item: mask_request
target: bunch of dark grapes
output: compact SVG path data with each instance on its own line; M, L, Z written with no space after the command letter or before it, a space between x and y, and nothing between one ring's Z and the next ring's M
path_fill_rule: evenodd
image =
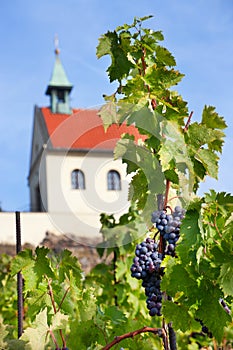
M168 255L175 256L175 250L176 244L180 236L180 228L181 222L185 215L185 210L178 206L176 206L174 210L171 214L168 214L165 210L159 211L153 211L151 220L154 225L159 231L164 241L167 242L164 253Z
M158 251L158 244L155 240L151 238L147 238L146 240L136 246L135 255L131 269L131 273L132 277L143 280L142 285L145 289L145 293L147 297L147 307L151 316L161 316L162 298L162 293L160 289L161 275L163 272L163 268L161 268L162 256Z
M162 260L162 254L158 253L158 243L156 242L151 238L147 238L146 240L139 244L137 244L135 251L135 255L131 269L132 277L134 277L138 279L143 279L147 277L149 271L149 273L151 273L159 270Z
M131 273L132 277L142 280L142 285L145 289L147 307L151 316L161 316L162 301L163 295L160 288L161 278L164 273L164 269L161 264L165 254L175 256L175 247L180 235L180 230L181 220L184 218L185 212L181 207L177 206L171 214L167 214L166 210L160 211L153 211L151 220L161 235L163 244L162 245L162 252L159 252L159 243L152 238L148 238L144 241L136 246L135 255L131 269ZM161 251L161 245L160 250Z
M162 293L160 289L161 278L160 271L156 271L149 275L143 280L142 285L145 289L145 293L147 297L146 301L150 316L161 316L162 300Z

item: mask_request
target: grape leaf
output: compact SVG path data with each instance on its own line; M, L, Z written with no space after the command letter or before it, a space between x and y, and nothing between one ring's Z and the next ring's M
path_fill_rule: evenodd
M210 176L216 179L218 178L218 163L219 157L208 149L199 149L195 156L196 159L202 163L206 170L206 173Z
M34 261L33 257L32 250L28 249L22 251L14 257L11 263L11 274L14 275L21 271L23 269L28 268L32 268L34 265Z
M201 304L196 313L196 317L201 319L203 321L204 325L208 327L209 331L213 333L213 335L217 340L217 341L221 342L224 334L224 329L231 320L231 317L225 311L222 307L219 302L219 298L221 297L221 290L210 281L205 280L201 284L200 296Z
M229 295L233 296L233 257L232 255L231 261L227 263L222 264L221 268L221 272L219 277L219 281L221 284L223 291L226 294L224 295Z
M189 274L184 267L180 264L176 264L176 262L172 258L167 265L166 268L166 272L162 279L161 286L162 290L166 291L167 294L174 297L177 292L184 292L185 295L189 295L192 290L196 288L197 288L197 284L196 280L191 278Z
M156 48L156 61L157 61L167 66L176 66L176 62L174 57L173 56L167 49L163 47L158 45Z
M124 76L128 74L130 69L133 65L128 59L127 55L127 51L124 51L122 44L122 36L123 35L119 36L116 31L111 32L109 30L106 34L102 35L100 39L99 38L99 43L97 47L97 57L99 58L107 54L111 56L112 61L111 64L107 70L109 74L110 83L116 80L122 80Z
M172 322L173 325L176 330L180 330L184 332L192 328L194 321L188 311L188 310L189 309L182 305L178 305L170 301L164 301L162 310L163 314L165 317L167 322Z
M132 124L136 126L141 134L149 134L150 136L154 135L153 136L159 139L161 139L160 130L160 123L162 119L162 117L156 111L152 111L147 107L144 106L138 110L132 111L132 112L128 118L127 121L128 124Z
M116 105L113 101L110 101L108 102L102 106L98 114L101 118L103 122L103 124L105 131L107 130L109 126L113 124L118 122L117 118Z
M50 266L50 261L47 256L49 249L45 247L37 247L35 251L36 255L35 260L34 270L37 276L39 282L41 281L43 276L45 275L49 277L54 277L54 274Z
M205 105L203 110L202 117L202 123L206 125L208 127L214 129L225 129L227 126L225 121L223 117L220 117L216 111L215 112L215 107L211 106L207 106Z
M69 316L67 315L65 315L59 311L54 315L53 315L51 320L50 329L55 330L63 329L67 327L66 326L68 321Z
M20 339L27 342L26 349L29 350L35 350L33 349L40 350L44 350L45 346L47 342L46 339L47 333L49 328L47 322L47 309L46 309L42 311L36 316L36 319L33 325L33 327L28 327L25 329L23 334Z
M200 235L200 230L198 222L199 218L199 212L193 209L189 209L186 213L185 217L182 221L181 227L180 230L182 236L182 240L181 241L177 247L176 251L181 258L183 263L188 263L190 258L189 256L189 252L199 239ZM200 201L196 205L200 206Z
M149 85L151 90L155 93L159 91L161 91L161 89L167 89L174 85L177 85L181 80L185 76L178 71L173 69L167 69L164 67L160 67L160 68L155 65L146 70L146 73L144 77L145 82Z
M104 314L106 318L111 320L113 324L120 324L124 322L126 322L127 319L123 312L119 310L116 306L109 306L104 310Z
M19 339L9 339L11 340L7 340L7 348L5 349L9 350L26 350L24 349L28 350L25 346L25 342ZM6 348L2 348L4 349Z
M111 48L113 37L116 37L116 34L109 31L110 32L108 32L100 37L99 40L99 44L98 44L96 53L98 58L99 58L105 55L110 54L111 54Z
M143 209L145 206L148 196L148 183L146 177L144 173L140 171L138 171L133 177L130 184L128 198L134 203L136 203L138 209Z
M2 319L2 317L0 317L0 348L4 349L5 348L7 344L4 340L4 338L8 335L7 326L3 324Z

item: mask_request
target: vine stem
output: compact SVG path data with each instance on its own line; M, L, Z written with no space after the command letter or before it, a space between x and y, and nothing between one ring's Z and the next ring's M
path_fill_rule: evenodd
M166 188L164 202L163 204L165 210L166 206L167 208L168 200L169 192L171 183L170 180L166 180Z
M59 306L59 309L57 310L56 306L53 292L52 285L51 286L52 279L48 278L48 276L46 276L48 283L48 289L49 289L48 293L50 297L52 304L54 312L55 315L59 310L64 300L66 295L67 295L69 288L67 289ZM59 333L62 341L63 347L66 347L66 342L63 333L61 329L59 329ZM51 330L50 333L50 334L54 342L54 335Z
M57 311L60 311L62 305L64 300L70 289L70 288L69 286L66 290L60 303Z
M189 126L191 122L191 119L193 115L193 111L192 110L189 116L186 124L183 130L184 130L185 133L187 131Z
M169 348L168 337L166 329L165 319L163 317L162 324L163 334L164 334L163 338L164 350L170 350Z
M117 254L116 247L113 252L114 256L113 257L113 265L114 281L114 300L115 306L118 306L118 299L116 290L117 280L116 276L117 264Z
M49 328L49 332L52 339L56 347L56 349L59 349L59 346L57 342L54 334L52 330L50 329Z
M108 344L101 349L104 350L108 350L123 340L128 338L132 338L142 333L149 332L150 332L156 335L162 336L163 339L168 337L167 336L163 328L154 328L145 326L145 327L142 328L119 336L116 336L113 341ZM166 350L170 349L167 347L168 348L163 348Z
M46 276L48 282L48 286L49 290L48 293L50 297L52 304L55 315L57 312L57 311L54 298L53 292L51 284L52 280L50 279Z

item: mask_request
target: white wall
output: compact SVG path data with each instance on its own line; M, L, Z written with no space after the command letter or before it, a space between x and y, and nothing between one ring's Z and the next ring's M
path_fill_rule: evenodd
M91 215L96 216L103 212L110 213L114 213L120 215L127 211L129 204L127 199L129 182L126 177L126 165L122 164L121 160L113 160L113 153L79 152L69 152L65 153L57 152L48 152L46 156L47 186L47 190L48 212L57 212L68 213L72 212L84 215ZM109 170L116 170L121 174L121 191L111 191L107 189L107 174ZM71 174L74 169L80 169L84 172L86 188L82 190L78 189L72 189L71 184Z
M44 213L20 213L21 229L21 236L22 244L26 243L30 243L34 245L39 245L44 238L47 231L50 231L56 234L60 234L69 233L77 237L77 241L80 241L82 237L90 238L100 237L99 228L100 224L93 226L86 223L91 220L88 216L78 217L71 214L67 214L56 213L52 214ZM0 243L16 244L16 227L15 212L0 212ZM95 222L98 222L99 217L95 216Z

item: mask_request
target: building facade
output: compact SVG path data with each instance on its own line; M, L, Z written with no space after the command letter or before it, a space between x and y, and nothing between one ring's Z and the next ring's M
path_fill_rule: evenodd
M46 107L34 107L34 119L30 166L28 181L30 193L31 212L46 213L55 228L55 232L68 233L82 236L98 234L100 226L100 214L103 212L119 216L126 212L129 204L127 199L129 179L126 175L126 166L119 160L114 160L113 150L117 142L123 133L133 134L137 141L140 137L137 129L132 126L122 125L112 125L105 131L97 110L75 109L70 106L70 93L73 87L68 79L59 57L59 52L55 50L55 61L51 79L47 87L46 92L50 99L50 105Z

